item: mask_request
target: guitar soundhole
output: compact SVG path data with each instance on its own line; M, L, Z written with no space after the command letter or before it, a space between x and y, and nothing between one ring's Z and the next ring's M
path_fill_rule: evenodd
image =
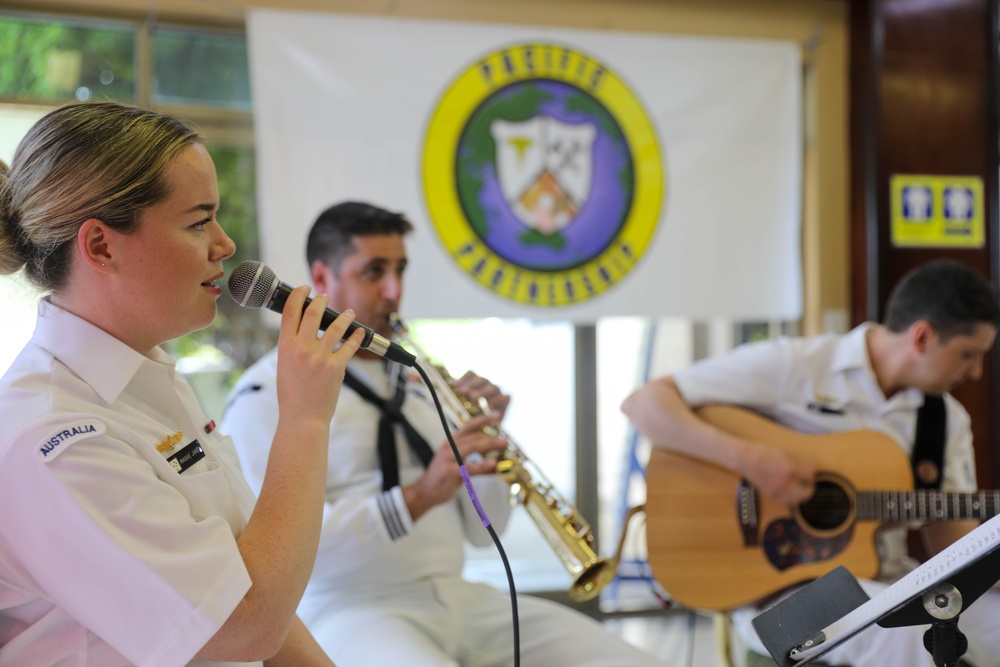
M813 496L798 507L803 523L817 531L823 532L835 530L849 521L852 514L852 505L850 496L840 484L829 480L818 480Z
M764 536L764 549L767 559L777 570L782 571L794 566L825 561L841 553L850 543L853 533L853 504L845 480L828 476L818 478L815 491L811 498L798 506L794 517L778 518L767 525Z

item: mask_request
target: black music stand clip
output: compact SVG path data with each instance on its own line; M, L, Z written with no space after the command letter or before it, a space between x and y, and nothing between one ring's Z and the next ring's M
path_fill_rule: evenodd
M967 640L958 628L959 615L1000 579L1000 515L983 524L870 600L853 576L841 566L802 588L752 620L753 626L770 654L781 667L794 667L807 664L874 623L886 628L931 624L923 642L938 667L954 667L967 648Z

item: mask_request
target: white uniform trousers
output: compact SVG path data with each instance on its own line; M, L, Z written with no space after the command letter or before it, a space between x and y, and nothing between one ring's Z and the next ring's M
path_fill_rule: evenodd
M325 600L305 599L298 613L338 667L369 667L399 665L410 667L511 667L513 663L513 636L512 613L509 596L488 585L464 581L457 577L438 577L370 595L348 594ZM558 603L524 595L518 595L521 666L526 667L661 667L665 664L618 637L590 617Z

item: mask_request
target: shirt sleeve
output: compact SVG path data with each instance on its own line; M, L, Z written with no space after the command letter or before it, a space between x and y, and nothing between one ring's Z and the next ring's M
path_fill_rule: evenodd
M947 437L942 486L942 491L961 492L969 492L978 489L971 419L968 413L954 397L948 394L945 398L947 409Z
M767 409L776 404L783 392L791 356L789 340L783 338L742 345L723 355L701 360L674 373L673 378L685 401L694 408L709 404L739 405L752 409Z
M236 386L229 397L220 431L231 437L238 456L240 467L253 493L259 496L265 476L269 454L277 427L279 414L277 397L276 382L273 378L267 379L243 378L247 380Z
M0 467L0 506L5 510L0 532L23 569L23 584L68 613L137 665L184 665L216 633L252 585L228 521L214 514L195 520L187 497L158 477L154 468L123 440L108 432L73 444L52 461L40 461L33 455L40 431L34 428L18 438ZM223 470L217 465L185 481L196 486L203 503L232 503L232 492Z

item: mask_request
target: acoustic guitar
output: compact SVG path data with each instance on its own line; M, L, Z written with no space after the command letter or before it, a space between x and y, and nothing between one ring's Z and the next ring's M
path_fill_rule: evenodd
M877 531L887 524L914 521L984 519L994 516L1000 507L1000 490L953 493L915 490L910 461L895 442L883 433L861 430L819 435L800 434L747 410L728 406L706 406L697 411L700 418L733 435L768 443L801 460L812 460L817 467L816 491L809 500L794 508L771 501L732 471L654 446L647 467L646 534L650 565L655 577L674 600L689 608L721 611L752 603L789 586L815 579L842 565L858 578L876 578L880 568L875 540Z

